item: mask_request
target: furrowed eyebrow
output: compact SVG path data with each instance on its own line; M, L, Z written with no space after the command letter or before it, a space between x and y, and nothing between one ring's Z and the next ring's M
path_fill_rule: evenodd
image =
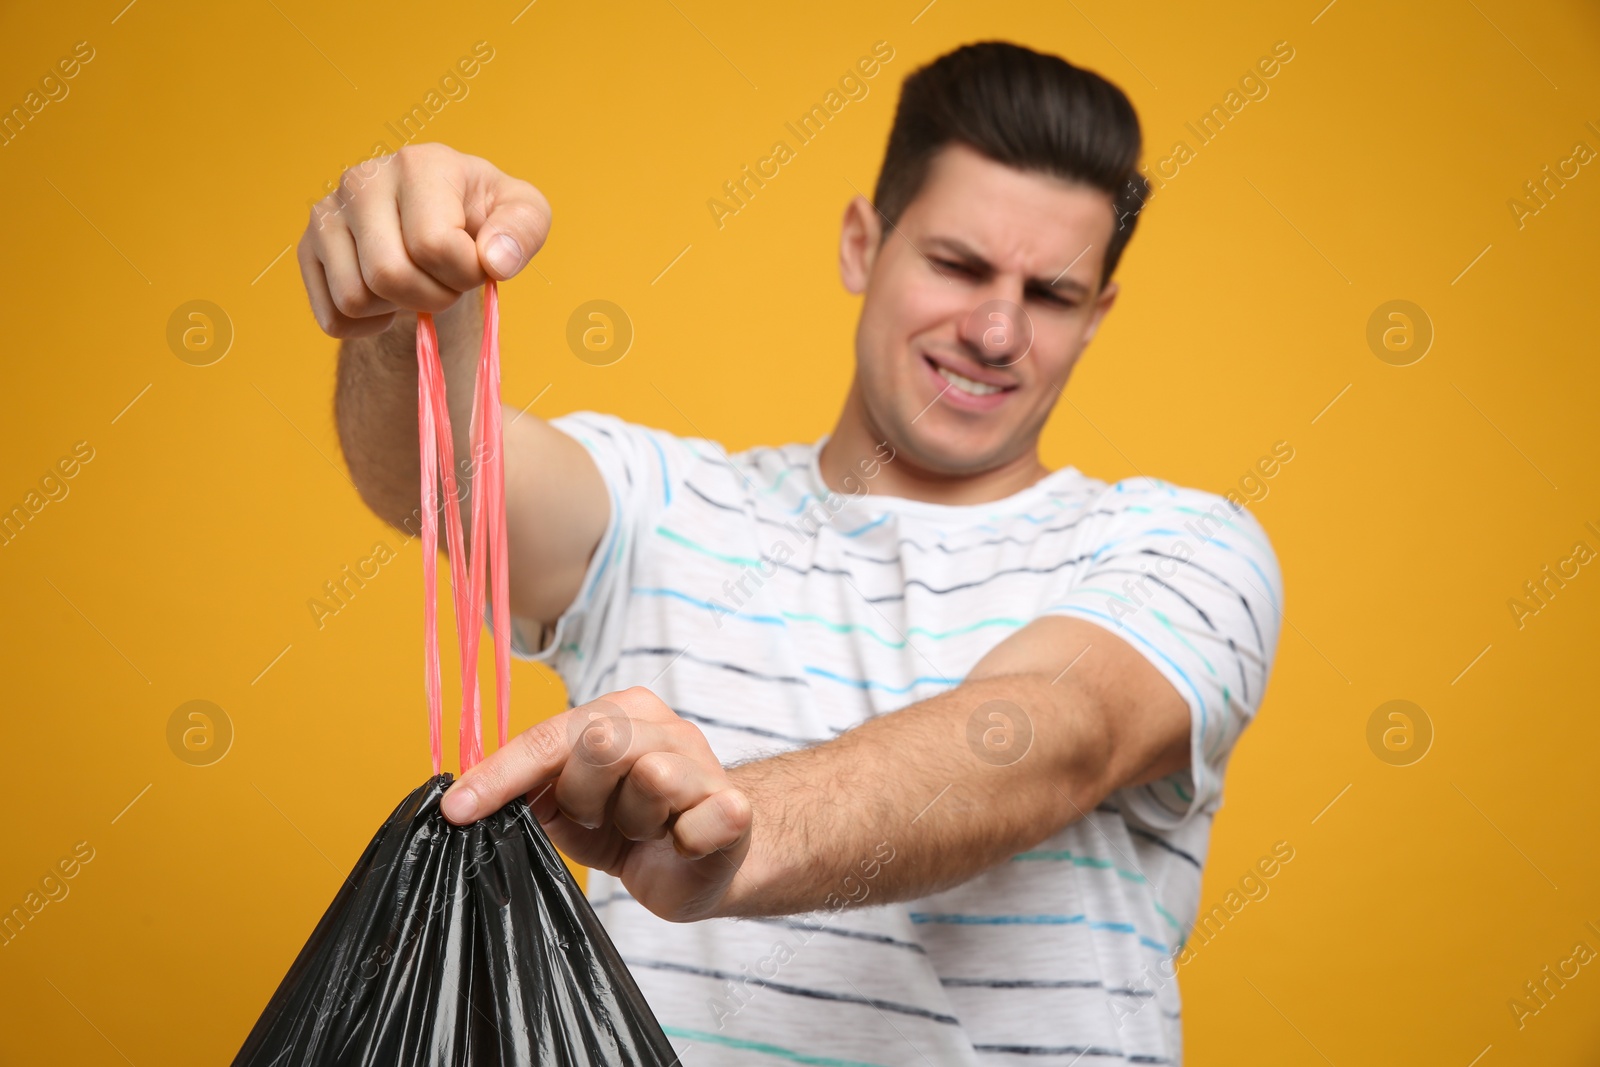
M927 243L931 250L941 249L959 259L971 268L986 274L993 273L994 266L974 249L957 239L942 236L928 239ZM1056 278L1034 277L1026 279L1025 286L1026 290L1062 293L1069 292L1082 296L1088 295L1089 288L1075 279L1058 276Z

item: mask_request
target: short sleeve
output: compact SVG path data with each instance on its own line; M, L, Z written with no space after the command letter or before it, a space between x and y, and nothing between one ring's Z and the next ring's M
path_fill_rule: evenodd
M528 620L513 621L510 650L519 658L547 663L562 677L574 702L586 699L593 664L610 661L621 642L623 619L638 547L680 493L687 466L718 446L628 422L611 415L589 412L577 412L551 419L550 425L578 441L588 451L604 480L610 500L609 521L586 570L579 593L547 634L527 633Z
M1185 698L1191 710L1191 766L1180 773L1118 793L1126 810L1155 830L1175 830L1196 814L1219 807L1223 776L1232 748L1259 707L1275 653L1282 617L1282 582L1276 556L1261 525L1243 508L1215 495L1138 477L1108 487L1097 509L1105 518L1086 567L1076 571L1071 588L1043 614L1079 617L1114 632L1145 656Z

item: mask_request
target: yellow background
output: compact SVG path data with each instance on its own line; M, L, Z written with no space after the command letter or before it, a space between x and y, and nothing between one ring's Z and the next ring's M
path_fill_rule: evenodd
M1506 602L1600 523L1593 316L1600 166L1592 162L1520 230L1506 202L1583 140L1600 150L1596 9L1574 1L1527 8L1501 0L1208 5L1180 10L1104 3L810 3L786 10L699 0L610 5L510 0L471 6L109 3L8 5L0 21L0 102L9 108L82 39L96 55L0 156L0 247L4 247L6 446L0 464L0 508L16 505L79 440L96 455L0 554L5 596L7 814L0 857L0 907L16 906L79 840L96 856L0 955L0 1062L203 1064L229 1060L371 832L426 772L417 548L367 514L344 475L330 413L335 344L315 329L291 253L314 197L358 159L480 39L495 55L423 132L534 181L554 204L554 234L535 267L504 289L505 398L544 417L588 407L737 446L814 439L829 428L851 373L855 304L836 280L837 219L853 190L871 191L901 77L957 43L998 36L1059 53L1118 82L1138 106L1154 161L1281 39L1296 57L1151 203L1119 273L1124 292L1045 434L1046 459L1111 479L1142 472L1223 492L1281 440L1296 450L1255 506L1282 558L1289 612L1267 701L1234 760L1202 894L1209 907L1280 839L1296 857L1181 973L1190 1064L1593 1064L1600 1049L1600 967L1590 964L1519 1031L1507 1001L1582 939L1600 949L1594 777L1600 569L1591 563L1519 631ZM705 203L881 39L896 52L870 88L719 231ZM566 316L596 297L624 306L637 331L631 353L614 367L589 367L566 350ZM1371 311L1397 297L1424 307L1437 333L1427 358L1407 368L1380 363L1364 339ZM225 359L204 368L180 362L165 342L169 314L194 298L225 308L237 335ZM1432 750L1414 766L1387 766L1366 745L1368 716L1390 698L1417 702L1434 725ZM190 767L167 748L168 717L193 698L222 706L236 735L220 763ZM306 602L381 540L399 555L319 631ZM532 664L516 666L515 729L563 707L560 684Z

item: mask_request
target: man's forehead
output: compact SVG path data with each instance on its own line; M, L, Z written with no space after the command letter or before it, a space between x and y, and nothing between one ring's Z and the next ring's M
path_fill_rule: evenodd
M906 211L901 224L917 231L919 246L931 246L985 263L996 270L1015 271L1050 282L1063 274L1055 287L1064 289L1075 278L1095 282L1116 220L1111 194L1093 187L1035 171L1017 169L994 161L959 143L942 150L932 163L926 182Z

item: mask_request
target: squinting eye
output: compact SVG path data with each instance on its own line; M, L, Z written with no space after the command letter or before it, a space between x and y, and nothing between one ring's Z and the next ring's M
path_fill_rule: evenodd
M937 259L933 261L938 268L969 277L974 275L973 270L965 265L947 260Z
M1035 292L1034 295L1045 302L1057 306L1065 308L1076 307L1076 301L1047 290Z

